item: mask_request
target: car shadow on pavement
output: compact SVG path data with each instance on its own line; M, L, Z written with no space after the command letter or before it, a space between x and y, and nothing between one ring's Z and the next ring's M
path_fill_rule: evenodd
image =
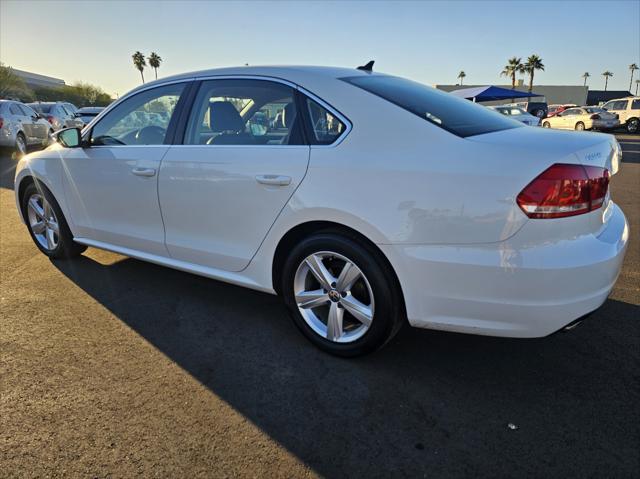
M351 360L337 359L316 349L296 330L279 298L131 259L104 265L85 255L75 260L53 263L62 273L168 357L322 476L449 476L490 475L494 477L537 476L541 463L551 475L573 475L582 470L607 476L633 476L638 449L637 420L617 428L637 405L637 373L629 364L638 364L637 306L610 300L588 321L571 332L533 340L516 340L454 334L404 328L395 340L373 355Z

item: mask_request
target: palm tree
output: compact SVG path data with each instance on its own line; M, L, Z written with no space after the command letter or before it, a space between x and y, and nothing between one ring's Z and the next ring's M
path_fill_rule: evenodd
M143 84L145 82L143 72L144 68L146 65L145 57L144 56L141 52L137 51L132 55L132 57L133 63L135 68L140 72L142 79Z
M460 78L460 85L464 84L463 83L463 79L466 77L466 73L464 71L460 71L457 77L459 80Z
M636 79L635 81L636 87L635 91L635 95L638 96L638 89L640 85L640 79Z
M591 76L588 72L584 72L586 73L583 73L582 78L584 78L584 86L586 86L587 79Z
M608 90L607 89L608 83L608 78L613 76L613 73L607 70L601 74L605 77L605 87L604 91Z
M529 74L529 86L528 91L531 92L532 90L535 70L540 70L544 71L545 68L541 58L538 55L534 54L527 58L527 60L524 66L525 71Z
M508 63L500 74L502 76L510 77L512 84L512 89L516 88L515 87L516 79L516 73L524 73L524 66L521 62L521 58L516 57L514 56L508 60Z
M149 55L148 60L149 66L154 69L155 73L155 78L157 81L157 70L162 62L163 61L161 57L154 52L153 52Z
M634 72L640 68L634 63L633 63L628 67L631 72L631 76L630 81L629 91L631 91L633 80Z

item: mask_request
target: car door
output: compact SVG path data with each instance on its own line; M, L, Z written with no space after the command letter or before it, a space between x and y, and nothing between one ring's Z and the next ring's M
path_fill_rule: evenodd
M220 79L203 81L198 87L188 119L184 120L185 126L182 144L171 147L162 162L159 178L159 197L166 233L166 247L174 259L222 270L239 271L247 266L273 223L306 174L311 149L305 143L296 97L297 93L293 87L279 82L255 79Z
M11 115L19 130L21 130L24 134L28 145L31 145L35 143L32 122L31 118L28 118L24 111L20 107L19 103L11 103L9 109Z
M163 157L168 150L173 126L172 121L186 83L177 83L144 90L126 98L115 106L82 137L88 147L63 150L65 195L75 235L95 241L156 255L167 256L164 240L164 229L158 202L157 174ZM165 122L160 125L141 122L131 122L131 118L149 110L163 111L167 113Z
M30 126L31 130L31 134L34 142L41 143L45 142L48 138L48 125L45 125L45 122L40 119L34 110L24 104L20 104L19 106L23 112Z

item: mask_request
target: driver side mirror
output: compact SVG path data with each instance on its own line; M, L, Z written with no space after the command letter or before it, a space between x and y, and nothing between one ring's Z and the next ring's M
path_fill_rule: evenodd
M69 148L76 148L81 146L82 142L80 129L76 128L69 128L58 131L54 135L56 141L64 147Z

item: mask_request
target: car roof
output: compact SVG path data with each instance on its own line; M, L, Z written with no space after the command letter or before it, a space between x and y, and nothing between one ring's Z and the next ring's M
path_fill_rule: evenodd
M271 77L290 81L294 83L298 82L310 77L323 77L335 79L345 77L375 75L382 75L381 73L364 71L353 68L321 66L297 65L267 65L263 66L250 66L228 67L203 70L179 74L157 80L141 85L130 92L131 93L155 85L160 85L171 82L184 80L204 78L214 76L235 76L242 75Z

